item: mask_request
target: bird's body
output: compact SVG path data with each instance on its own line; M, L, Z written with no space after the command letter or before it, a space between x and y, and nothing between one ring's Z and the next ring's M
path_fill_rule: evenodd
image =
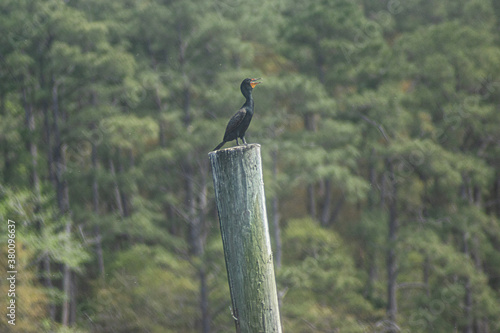
M227 125L223 140L214 150L218 150L227 142L234 140L236 140L238 146L238 138L240 138L245 145L246 143L244 136L250 124L254 111L254 104L252 95L252 91L255 86L261 82L256 82L257 79L252 79L246 78L241 84L240 88L242 93L246 100L242 107L237 111L229 121Z

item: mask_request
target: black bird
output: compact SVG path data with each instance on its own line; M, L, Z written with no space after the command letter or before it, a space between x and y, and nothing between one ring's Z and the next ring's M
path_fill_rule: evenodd
M256 81L260 79L253 79L247 78L242 81L240 88L243 95L246 99L246 101L243 105L232 117L229 121L227 125L223 140L214 150L220 149L225 143L236 139L236 144L239 145L238 138L242 138L241 139L245 145L246 143L244 138L246 130L247 130L251 121L254 111L254 104L252 96L252 91L255 86L260 83Z

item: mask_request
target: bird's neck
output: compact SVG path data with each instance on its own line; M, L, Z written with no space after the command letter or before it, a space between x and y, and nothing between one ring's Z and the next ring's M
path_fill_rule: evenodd
M252 111L253 111L254 103L251 91L245 93L244 96L246 98L246 102L244 103L243 107L248 109Z

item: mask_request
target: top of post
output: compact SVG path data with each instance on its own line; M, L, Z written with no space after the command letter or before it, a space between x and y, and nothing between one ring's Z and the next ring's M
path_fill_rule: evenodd
M260 149L261 144L254 143L250 144L242 145L230 147L223 149L218 150L209 152L209 157L212 157L216 155L223 154L230 154L240 152L244 152L248 150L255 149L255 148Z

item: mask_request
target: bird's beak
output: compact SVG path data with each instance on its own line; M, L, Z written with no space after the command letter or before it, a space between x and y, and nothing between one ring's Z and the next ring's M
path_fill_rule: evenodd
M255 81L260 80L260 78L254 78L253 80L252 78L250 84L253 89L256 85L257 85L261 83L262 82L257 82Z

